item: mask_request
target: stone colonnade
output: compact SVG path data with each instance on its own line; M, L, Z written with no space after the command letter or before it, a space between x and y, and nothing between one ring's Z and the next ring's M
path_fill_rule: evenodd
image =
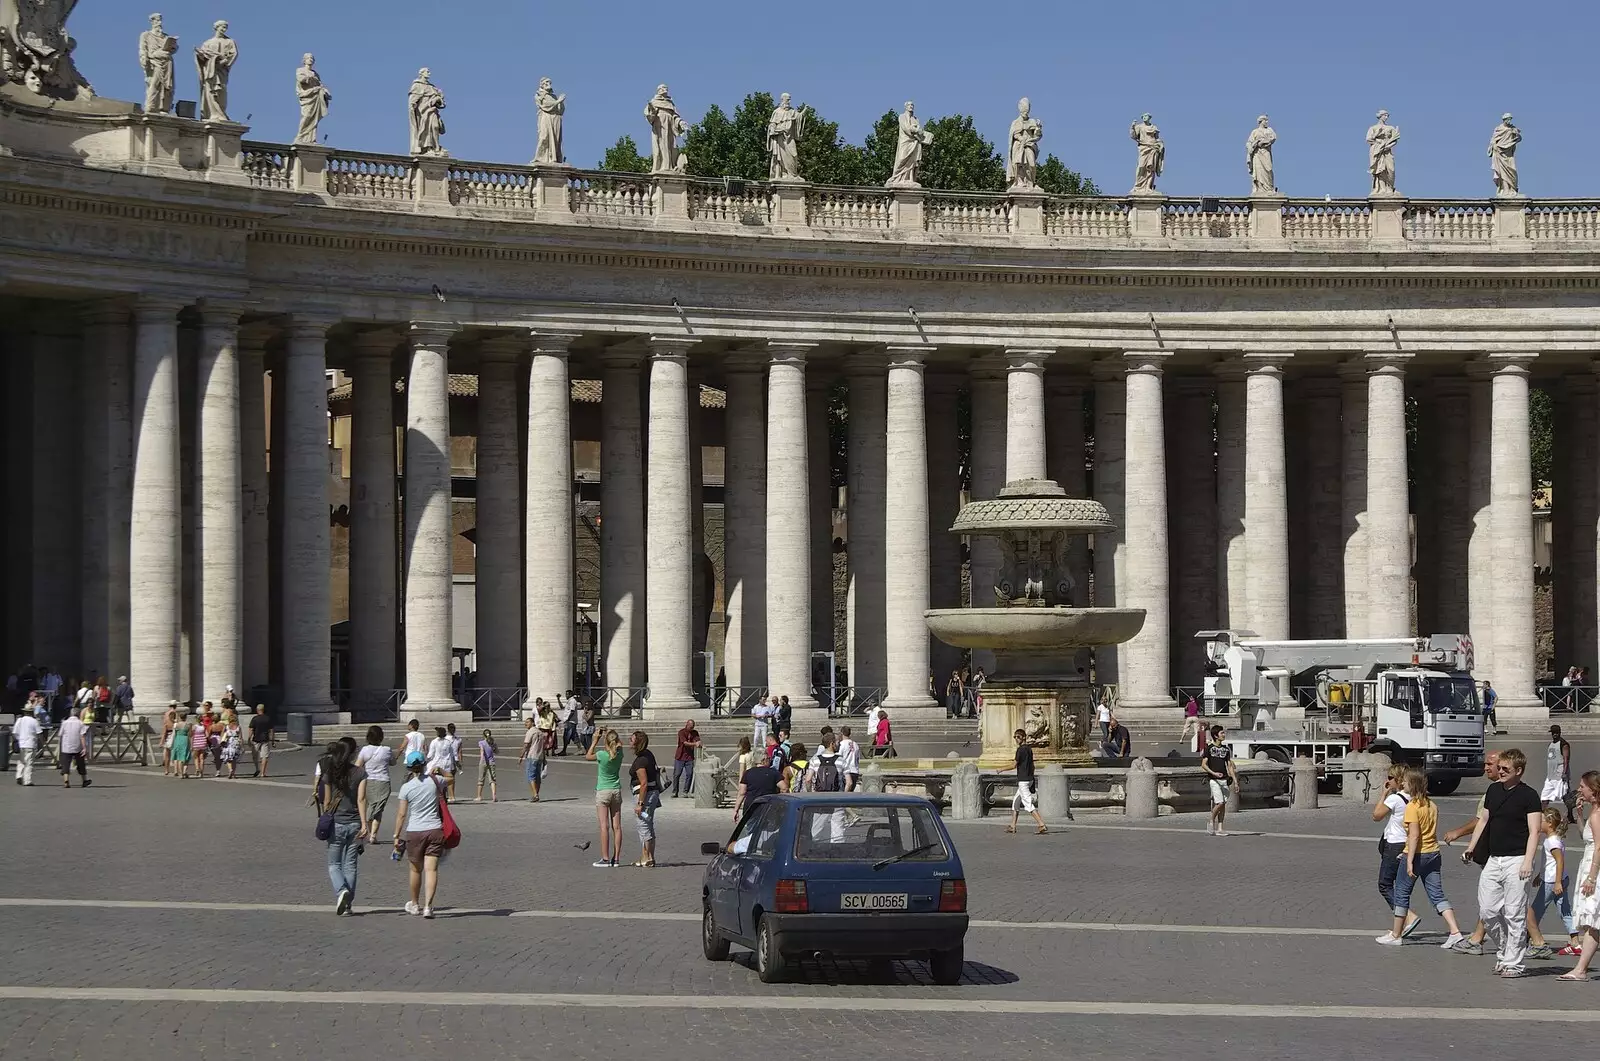
M849 681L899 709L930 709L929 674L940 687L959 657L928 639L921 613L961 599L960 544L946 532L959 503L957 412L961 390L971 395L970 493L990 497L1009 479L1048 476L1106 503L1119 530L1075 551L1079 603L1114 601L1150 611L1144 631L1095 663L1127 708L1170 710L1175 686L1200 684L1199 628L1235 627L1271 637L1384 637L1467 628L1507 707L1533 703L1533 570L1528 439L1531 354L1487 354L1416 379L1406 356L1360 353L1301 367L1290 354L1246 351L1174 370L1171 352L881 346L846 351L758 338L704 352L694 338L654 337L584 353L582 371L602 378L600 666L611 688L647 688L653 712L701 711L693 658L697 379L726 389L725 547L726 685L785 693L800 710L812 707L813 653L832 650L826 387L841 374L849 386ZM8 424L7 483L76 483L70 535L37 506L4 539L8 576L24 562L32 621L11 601L4 648L12 666L29 659L132 674L142 709L277 683L286 709L330 713L327 370L333 315L296 315L245 324L241 305L151 297L40 316L7 359L6 387L28 387L35 410L69 404L75 370L102 416L69 437L47 416L24 438ZM572 557L571 350L584 336L535 330L464 336L459 325L424 322L339 329L339 354L353 377L350 686L359 692L405 689L410 713L452 711L450 361L470 349L478 375L478 683L551 695L571 684L575 606ZM1556 530L1558 565L1587 578L1588 594L1562 592L1557 650L1578 661L1595 652L1596 384L1587 377L1562 388L1566 504ZM988 605L999 558L975 542L970 559L973 603ZM1423 469L1407 467L1407 393L1423 399ZM271 369L271 472L267 468L266 367ZM396 417L396 378L404 378L403 417ZM1420 554L1411 563L1413 509Z

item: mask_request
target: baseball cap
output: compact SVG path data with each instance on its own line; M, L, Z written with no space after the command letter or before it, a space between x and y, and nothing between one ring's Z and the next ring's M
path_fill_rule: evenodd
M424 763L426 760L424 755L419 751L413 751L408 753L405 759L405 765L407 768Z

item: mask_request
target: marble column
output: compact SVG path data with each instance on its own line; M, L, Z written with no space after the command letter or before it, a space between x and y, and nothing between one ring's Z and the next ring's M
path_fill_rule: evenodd
M697 340L651 337L650 344L649 411L645 555L649 708L654 718L704 710L693 695L693 542L689 423L688 355Z
M1491 455L1492 402L1490 366L1480 360L1467 364L1469 422L1468 489L1465 515L1469 523L1467 551L1468 631L1473 640L1475 652L1475 675L1496 680L1497 613L1494 598L1495 574L1495 550L1491 485Z
M1007 368L1006 409L1006 455L1005 482L1046 478L1046 448L1044 366L1052 351L1045 349L1006 348Z
M618 349L604 353L601 419L601 633L605 685L621 691L645 687L645 643L646 621L644 443L641 398L641 356L634 350Z
M970 363L971 449L968 497L973 501L994 499L1005 482L1007 445L1006 430L1008 422L1006 364L1003 358L985 355ZM969 606L981 608L994 607L994 587L1002 564L999 539L985 536L968 538ZM972 669L992 673L995 663L993 651L979 649L970 653Z
M1434 609L1432 628L1418 630L1419 634L1470 632L1468 553L1473 521L1465 503L1471 496L1470 480L1471 412L1467 381L1461 376L1451 376L1432 380L1428 402L1432 409L1433 435L1422 440L1423 449L1433 456L1432 469L1422 492L1434 516L1434 554L1422 560L1433 565Z
M0 596L0 607L4 614L3 671L12 674L32 659L32 519L0 520L0 537L5 545L0 578L8 591ZM32 497L32 417L16 415L0 419L0 469L4 475L4 496ZM0 384L8 394L31 396L33 367L28 338L20 328L0 336Z
M962 562L959 537L949 532L960 510L960 467L957 410L960 378L950 374L933 372L924 376L928 479L928 535L930 580L930 608L961 608L961 572ZM938 693L942 696L950 675L962 665L962 650L933 638L930 649L930 664Z
M1368 370L1367 424L1368 612L1365 636L1378 638L1411 637L1410 592L1411 546L1405 410L1404 366L1410 355L1386 353L1366 355L1363 360Z
M81 449L75 416L65 415L74 410L81 342L77 318L63 304L36 313L32 340L33 388L31 399L18 405L31 420L33 503L11 517L32 522L32 542L33 662L57 668L65 678L86 665L103 666L103 661L83 659L80 646L81 587L79 456Z
M1573 524L1573 553L1570 567L1556 587L1557 594L1565 592L1573 601L1571 636L1573 657L1566 665L1589 666L1592 684L1597 663L1597 643L1600 639L1600 609L1597 604L1597 570L1596 529L1600 522L1600 481L1593 472L1600 462L1600 409L1596 405L1596 382L1592 374L1585 377L1567 376L1567 388L1572 397L1571 416L1574 438L1570 500L1568 504Z
M286 711L326 714L332 711L330 643L331 595L327 573L331 565L326 358L327 332L335 319L297 314L290 323L285 360L285 385L281 397L285 405L285 425L282 546L282 571L289 573L282 591L283 703Z
M1287 476L1284 429L1283 366L1289 357L1276 354L1246 354L1243 359L1246 371L1245 446L1245 532L1248 562L1249 627L1266 640L1290 637L1288 589Z
M884 689L887 681L885 600L886 584L886 435L887 377L881 352L851 355L846 365L849 385L848 428L848 530L847 649L850 684L859 690Z
M1559 681L1576 658L1572 639L1575 595L1568 587L1569 574L1572 569L1575 540L1573 524L1574 507L1571 503L1574 465L1580 458L1573 452L1577 441L1573 413L1574 407L1588 404L1571 393L1565 385L1533 389L1529 396L1541 389L1550 408L1551 452L1550 480L1551 490L1547 519L1549 528L1549 609L1551 616L1552 663L1546 672Z
M933 348L889 346L886 398L885 609L887 687L884 704L891 709L935 710L939 706L929 694L930 640L925 618L931 599L929 572L929 457L925 413L924 363ZM1039 392L1040 434L1039 472L1043 473L1043 397L1041 377Z
M1166 439L1167 487L1170 535L1171 685L1197 687L1204 677L1205 644L1194 636L1202 630L1219 628L1216 478L1212 447L1206 444L1213 436L1213 383L1209 376L1166 376L1171 429Z
M1249 563L1245 530L1245 385L1242 367L1236 362L1226 362L1216 367L1217 441L1216 474L1218 607L1220 627L1236 630L1252 630L1249 604Z
M1296 627L1296 635L1314 639L1338 639L1344 627L1344 601L1342 591L1343 549L1341 535L1343 492L1341 477L1342 460L1341 383L1331 376L1319 376L1303 380L1300 392L1304 421L1299 431L1303 447L1304 511L1292 513L1302 531L1298 545L1304 557L1304 628Z
M569 687L574 679L575 637L577 607L573 543L573 489L569 351L578 334L535 332L533 337L527 396L524 569L510 579L519 592L518 606L523 609L523 620L512 623L514 629L526 629L526 686L530 695L550 698ZM515 469L518 452L514 438L506 462ZM480 448L480 470L484 455Z
M1171 688L1170 574L1165 422L1162 386L1162 366L1171 354L1151 351L1131 351L1124 354L1125 377L1123 547L1119 552L1117 607L1145 608L1147 620L1139 633L1121 647L1119 704L1129 708L1162 708L1175 706Z
M130 505L130 661L128 673L137 694L136 708L141 715L160 715L179 692L179 595L181 587L177 317L182 302L157 296L141 296L135 303L135 340L132 416L135 429L133 475Z
M523 507L517 393L519 363L528 345L524 336L496 336L479 343L475 526L475 684L478 689L510 690L521 685L523 673ZM530 657L528 673L530 695L550 698L570 687L572 666L570 646L575 610L567 600L572 582L570 536L570 474L562 475L559 490L544 493L537 509L530 496L527 511L531 517L537 510L543 519L567 515L567 533L538 538L538 548L547 554L547 563L564 556L566 563L547 580L537 583L541 594L549 593L537 611L566 633L567 649L554 673L542 668L537 689ZM570 399L568 391L557 421L529 416L530 442L536 439L551 448L540 455L551 482L570 462L561 460L561 447ZM563 643L556 631L557 640L546 648L551 652Z
M837 495L833 479L833 455L830 408L834 379L812 368L807 374L807 426L809 487L809 545L811 553L811 599L812 643L814 651L837 652L835 625L836 618L833 516Z
M359 699L372 700L398 687L396 667L398 657L397 458L394 406L394 353L400 338L387 330L359 334L355 346L352 422L350 544L350 687Z
M767 359L763 353L737 353L725 362L726 420L724 487L724 600L725 628L723 663L728 688L766 688L766 456L764 374Z
M131 485L131 429L129 407L132 331L128 306L119 301L92 304L83 312L83 406L100 411L82 424L83 454L81 484L82 653L86 664L113 682L127 670L127 625L128 489Z
M1503 708L1532 710L1543 707L1534 690L1534 618L1529 401L1529 367L1535 354L1491 354L1485 359L1491 367L1491 431L1490 478L1493 588L1492 599L1495 616L1495 671L1492 677Z
M1343 472L1342 483L1341 530L1343 545L1344 636L1347 640L1368 636L1368 591L1370 579L1368 552L1368 437L1367 414L1368 386L1365 366L1359 362L1347 362L1341 366L1342 445L1341 464Z
M243 687L243 617L242 450L238 340L240 304L205 300L200 305L202 329L198 366L197 511L196 599L200 630L195 641L201 658L193 669L200 677L199 697L220 699L226 686Z
M448 344L459 325L443 322L411 322L409 330L410 362L406 385L407 424L405 442L404 516L406 541L403 626L407 714L458 710L452 695L453 647L453 536L450 435L448 391Z
M1127 567L1126 477L1126 369L1120 358L1095 361L1092 366L1094 382L1094 431L1095 447L1092 496L1106 508L1115 529L1092 536L1094 585L1092 603L1096 607L1130 606L1123 577ZM1104 646L1094 649L1095 680L1099 684L1120 685L1127 671L1119 646Z
M1085 498L1090 496L1087 484L1084 399L1087 380L1080 375L1059 372L1045 376L1047 476L1059 484L1068 497ZM1074 583L1072 602L1077 607L1087 606L1089 584L1088 537L1080 535L1072 538L1068 543L1065 556L1067 569Z
M767 645L768 683L774 694L787 695L794 709L817 707L812 692L810 645L811 624L810 607L811 586L809 536L809 489L805 373L805 360L816 344L768 342L766 538Z
M241 696L250 696L250 690L269 684L270 598L270 492L268 466L266 383L266 344L273 331L269 325L251 325L241 329L239 340L240 392L242 575L241 624Z

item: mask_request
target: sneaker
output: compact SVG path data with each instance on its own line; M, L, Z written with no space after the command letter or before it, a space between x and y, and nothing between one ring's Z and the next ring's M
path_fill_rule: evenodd
M1484 953L1482 944L1473 942L1469 938L1463 937L1449 947L1450 949L1458 953L1476 956L1480 956Z
M1215 836L1220 837L1227 837L1232 835L1222 829L1218 829L1214 834Z
M86 789L86 788L90 787L93 783L92 779L84 778L82 782L82 787Z
M1554 957L1555 951L1547 945L1539 945L1541 946L1530 947L1527 954L1528 959L1548 960Z
M1555 952L1557 955L1566 956L1575 956L1581 953L1580 948L1570 945L1561 948Z
M611 861L606 859L602 859L592 863L592 868L610 868L615 864Z
M413 901L406 901L404 908L405 913L409 915L420 915L422 911L420 907Z
M1386 933L1375 938L1375 942L1381 945L1390 946L1399 946L1403 945L1403 939L1390 933Z
M339 892L336 903L335 914L342 915L348 913L350 909L353 899L352 892L348 889L343 889Z
M1518 966L1508 966L1499 973L1499 977L1510 979L1527 977L1529 974L1525 968Z
M434 914L432 907L424 907L421 912L421 916L425 919L434 919Z
M1409 938L1416 930L1420 924L1420 917L1413 914L1410 919L1403 928L1401 934L1401 938Z
M1445 941L1440 945L1441 949L1454 950L1460 950L1462 945L1467 941L1467 937L1458 933L1454 933L1449 935Z

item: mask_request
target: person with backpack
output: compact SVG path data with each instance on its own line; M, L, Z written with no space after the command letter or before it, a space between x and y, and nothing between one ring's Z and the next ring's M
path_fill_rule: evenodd
M817 792L844 792L845 785L837 739L831 731L823 737L823 742L809 763L802 782L802 790Z

